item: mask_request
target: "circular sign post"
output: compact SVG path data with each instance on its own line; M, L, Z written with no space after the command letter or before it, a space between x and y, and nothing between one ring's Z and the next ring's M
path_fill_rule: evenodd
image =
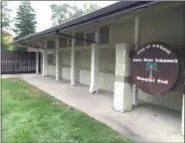
M144 92L148 93L152 95L160 95L170 90L176 82L179 74L179 61L176 55L174 54L169 45L159 42L153 42L145 44L138 49L133 57L132 62L132 69L131 71L133 80L137 87L144 91Z

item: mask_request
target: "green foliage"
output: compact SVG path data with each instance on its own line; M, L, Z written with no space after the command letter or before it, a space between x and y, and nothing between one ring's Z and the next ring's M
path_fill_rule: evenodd
M2 33L2 51L6 51L11 50L11 47L8 40L7 41L7 37Z
M71 6L67 4L58 5L54 4L53 4L51 5L50 6L50 7L52 11L52 15L53 25L57 25L62 23L68 20L71 13L69 13L69 8L70 10Z
M12 36L6 33L9 33L3 30L6 29L10 29L10 25L11 21L10 14L11 10L12 9L8 8L8 2L6 1L1 1L1 17L2 21L1 24L1 28L2 32L1 33L2 39L1 37L2 42L1 40L2 51L7 51L12 49L12 46L10 44L12 41Z
M157 64L156 63L148 62L146 65L146 70L149 71L157 71Z
M26 49L27 48L12 46L11 44L13 41L14 40L11 34L8 32L4 30L2 30L2 51L25 51Z
M66 105L54 98L41 91L35 87L29 85L23 81L16 79L3 79L2 82L2 142L12 143L19 142L47 143L62 142L70 142L93 143L109 143L107 142L114 143L112 142L119 143L123 142L127 143L132 142L126 138L122 138L114 131L110 128L103 124L91 118L85 114L77 110Z
M91 4L84 4L84 14L87 14L97 10L101 8L99 5L90 3Z
M6 1L1 1L1 20L2 18L1 26L2 30L4 28L9 29L10 27L10 22L12 22L10 16L10 14L9 14L11 11L12 10L8 8L8 2Z
M8 32L4 30L3 29L1 34L2 38L2 51L11 51L13 48L13 46L9 44L13 41L13 39L12 35Z
M91 4L84 4L83 9L81 9L76 6L71 6L68 4L64 4L58 5L54 4L50 5L50 8L52 12L52 16L51 18L53 22L54 27L56 25L57 25L61 24L70 20L78 17L88 13L92 12L101 8L101 7L96 4L95 4L89 3Z
M22 1L20 5L17 10L17 14L15 20L15 27L14 31L17 35L16 39L17 38L20 38L31 34L34 33L35 33L36 29L36 23L37 25L36 19L36 15L34 10L31 6L31 3L28 1Z

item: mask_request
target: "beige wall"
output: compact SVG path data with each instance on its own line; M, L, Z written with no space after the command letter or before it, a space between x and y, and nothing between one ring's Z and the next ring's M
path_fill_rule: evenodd
M63 67L62 70L62 78L66 80L71 81L71 68Z
M185 43L184 40L184 32L185 28L184 26L185 12L183 7L176 7L176 8L165 10L161 12L157 12L154 14L146 16L141 16L140 19L140 35L139 33L140 40L140 44L143 44L149 41L156 40L165 42L173 46L173 48L184 48Z
M61 67L60 65L60 78L61 76L63 80L64 79L70 81L71 77L71 50L66 50L68 51L62 51L60 54L60 58L61 58L60 63Z
M107 48L105 49L100 49L100 64L99 71L100 69L99 78L99 85L98 85L100 89L108 91L113 92L114 73L115 63L115 49L113 48ZM79 53L79 59L80 75L79 82L82 84L86 85L90 85L90 73L91 57L91 53L90 49L86 49L88 50L80 50Z
M89 49L85 49L87 50L79 50L78 53L79 61L78 59L79 63L78 61L79 73L79 83L80 83L84 85L90 85L90 73L91 57L91 50Z
M91 71L87 70L80 69L80 81L79 82L84 85L90 85L90 72Z
M115 44L120 43L126 43L133 44L134 40L134 19L129 19L122 22L118 22L120 23L110 25L111 31L111 41L115 47Z
M100 55L99 68L100 72L114 74L115 68L115 48L108 48L104 49L100 49Z
M140 35L139 33L140 41L140 45L141 45L147 42L156 40L157 41L165 42L169 44L174 48L172 49L180 49L185 48L185 11L182 7L178 7L176 8L170 9L162 11L163 12L158 12L154 14L146 16L141 16L140 19ZM181 109L182 99L182 95L178 93L174 92L169 92L164 95L160 96L152 96L142 92L140 89L138 92L138 98L141 100L168 107L179 110Z
M100 72L99 75L99 81L98 79L99 87L100 89L111 92L113 93L114 91L114 83L115 75L110 73Z
M71 66L71 50L66 50L68 51L62 51L60 55L61 57L61 62L63 67L67 67L70 68Z
M85 49L87 50L80 50L78 51L79 55L79 68L83 70L89 70L90 72L91 58L91 50L89 49Z
M47 68L47 75L51 76L55 76L55 71L56 69L54 65L48 65Z

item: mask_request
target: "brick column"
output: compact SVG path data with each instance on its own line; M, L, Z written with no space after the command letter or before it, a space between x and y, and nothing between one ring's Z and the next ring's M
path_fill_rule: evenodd
M114 91L114 109L119 111L124 112L132 110L132 96L133 98L132 92L132 88L128 81L130 74L130 62L129 51L130 49L128 45L124 43L122 43L116 45L116 57L115 74Z

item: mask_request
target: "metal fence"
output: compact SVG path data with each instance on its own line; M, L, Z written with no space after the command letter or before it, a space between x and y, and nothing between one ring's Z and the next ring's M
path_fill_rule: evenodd
M34 52L2 52L1 55L1 74L6 74L23 73L32 73L36 72L36 53Z

